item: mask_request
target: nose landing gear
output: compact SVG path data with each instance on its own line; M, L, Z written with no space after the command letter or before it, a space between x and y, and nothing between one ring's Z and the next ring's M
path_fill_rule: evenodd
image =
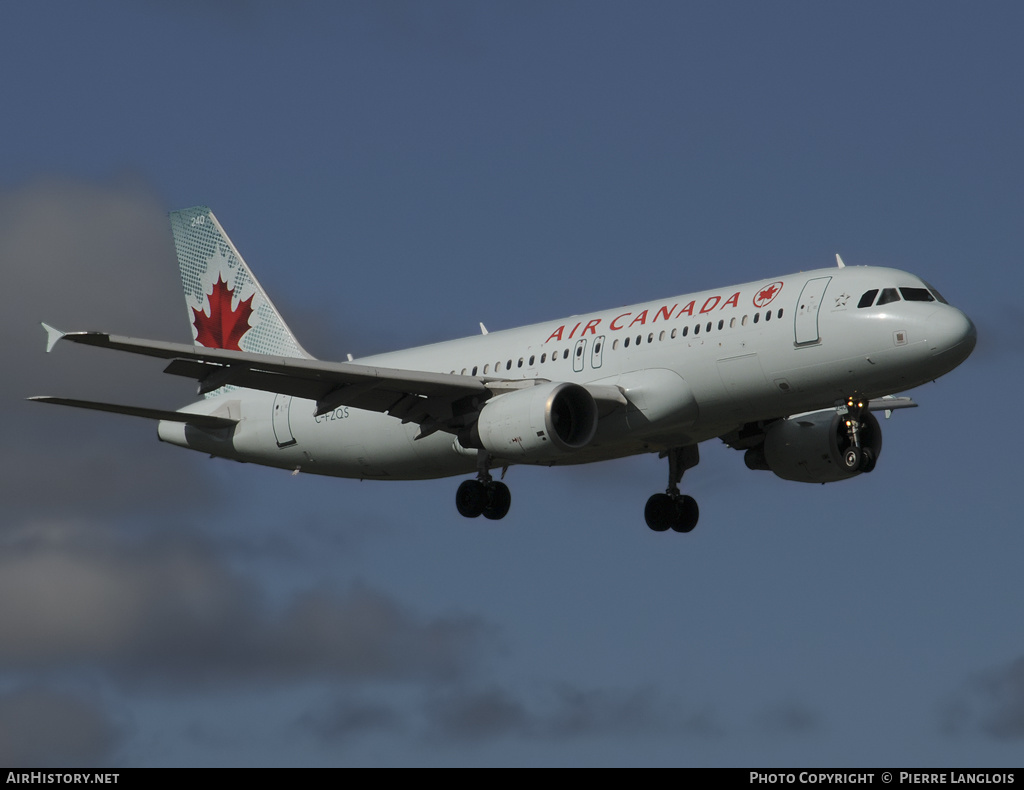
M645 520L650 529L661 533L669 529L686 534L694 529L699 519L699 509L695 500L689 495L681 495L678 486L686 469L696 466L699 461L699 453L697 445L672 448L661 455L669 458L669 485L664 494L659 493L650 497L645 508Z
M877 460L877 452L864 439L864 430L871 430L866 424L866 415L870 414L868 403L863 400L858 400L851 397L845 402L846 416L845 420L847 447L842 453L842 463L846 471L852 473L856 472L865 473L871 472L875 467Z

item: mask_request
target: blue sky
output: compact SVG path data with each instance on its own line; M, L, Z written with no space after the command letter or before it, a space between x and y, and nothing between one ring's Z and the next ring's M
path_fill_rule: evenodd
M334 3L49 3L12 5L1 29L0 264L7 279L2 316L6 427L0 440L0 763L136 765L1016 765L1024 745L1024 647L1016 393L1022 389L1023 65L1018 40L1024 13L1013 3ZM510 469L513 509L501 524L463 521L453 507L457 480L393 484L322 479L208 459L158 443L150 422L25 404L33 393L88 397L173 408L191 399L191 384L161 374L161 365L91 349L61 347L47 357L39 322L180 341L189 338L166 212L195 204L210 205L306 347L323 358L344 358L495 329L833 264L891 265L918 273L974 319L981 337L975 355L947 377L912 393L922 407L884 422L885 447L875 474L830 486L805 486L746 469L740 454L711 441L683 484L701 502L701 526L689 536L652 534L642 523L645 498L664 487L664 462L645 457L569 470Z

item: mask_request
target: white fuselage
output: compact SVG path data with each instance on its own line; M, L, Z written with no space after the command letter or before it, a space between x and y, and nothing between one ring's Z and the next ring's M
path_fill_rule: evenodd
M893 301L887 304L858 307L863 295L873 289L926 289L919 277L898 270L872 267L843 267L818 270L592 313L359 359L360 365L451 373L487 380L540 380L619 388L627 401L602 413L596 435L586 447L541 461L510 455L491 459L492 466L520 463L570 464L596 461L691 444L722 435L749 423L830 407L846 397L877 398L927 382L955 368L973 350L975 329L965 314L941 301ZM355 478L421 479L468 473L477 469L477 450L464 448L451 433L439 432L415 440L419 427L384 414L343 407L316 417L314 401L238 388L189 406L183 411L229 415L240 420L232 431L206 431L179 423L160 422L160 439L220 456L312 473Z

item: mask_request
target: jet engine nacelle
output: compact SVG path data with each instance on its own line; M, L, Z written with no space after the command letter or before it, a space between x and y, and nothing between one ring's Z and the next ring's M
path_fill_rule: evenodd
M569 383L548 383L506 393L486 402L475 425L467 433L459 435L459 441L463 446L484 449L496 456L537 460L555 457L584 447L591 441L596 431L599 411L591 394L581 386Z
M847 423L848 415L841 415L833 409L790 417L771 424L766 429L763 450L763 461L767 468L783 479L812 483L827 483L850 478L872 469L881 451L882 439L879 423L870 412L865 411L860 420L859 436L861 451L853 453Z

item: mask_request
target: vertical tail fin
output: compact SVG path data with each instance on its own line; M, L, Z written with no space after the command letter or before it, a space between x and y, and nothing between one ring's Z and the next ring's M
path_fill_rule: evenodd
M236 350L279 356L313 358L301 346L250 270L214 215L207 207L194 207L170 213L171 224L194 342L198 346Z

